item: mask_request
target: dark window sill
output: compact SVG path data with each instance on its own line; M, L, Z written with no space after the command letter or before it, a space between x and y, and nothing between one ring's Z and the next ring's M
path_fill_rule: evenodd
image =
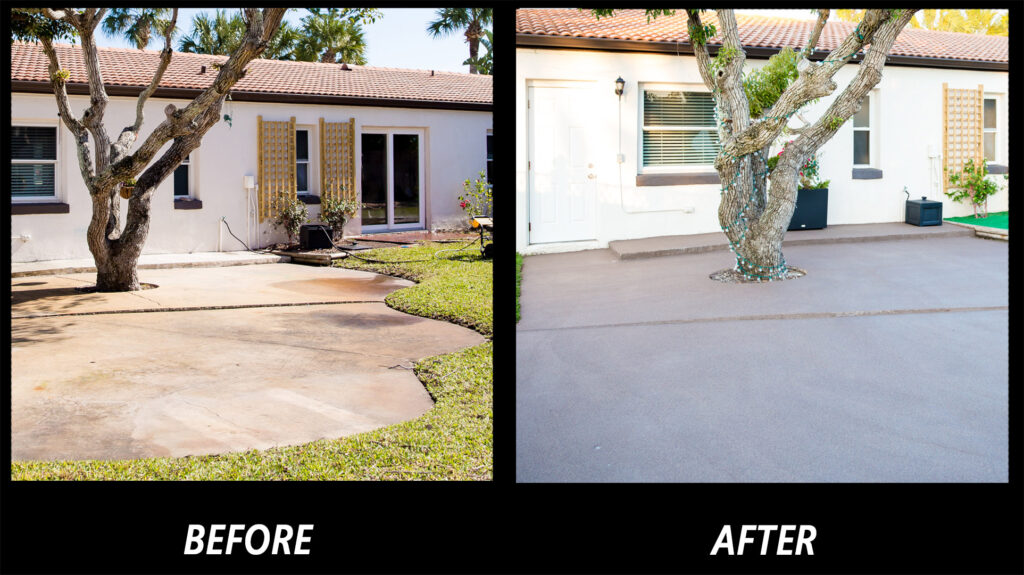
M717 172L704 172L700 173L683 173L661 174L641 174L636 176L636 186L640 187L649 186L668 186L689 185L712 184L720 184L720 179Z
M203 205L201 200L189 199L175 199L174 204L174 209L190 210L201 209Z
M999 164L987 164L988 174L1008 174L1008 166Z
M321 200L319 196L314 195L310 194L297 194L298 199L308 205L313 204L320 204Z
M865 168L853 168L852 173L852 179L858 180L859 179L883 179L883 173L881 169Z
M69 204L63 203L53 203L49 202L43 203L11 203L11 215L18 215L41 214L50 214L69 213Z

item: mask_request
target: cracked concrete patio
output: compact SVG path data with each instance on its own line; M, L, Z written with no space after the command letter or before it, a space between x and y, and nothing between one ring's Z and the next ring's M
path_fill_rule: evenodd
M412 282L366 272L280 264L270 265L142 271L140 280L160 287L135 293L84 294L73 288L93 284L94 274L73 274L12 279L12 459L113 459L208 454L302 443L321 438L344 436L419 417L434 404L411 370L414 361L480 343L483 338L475 332L448 323L411 316L388 308L382 301L387 294Z

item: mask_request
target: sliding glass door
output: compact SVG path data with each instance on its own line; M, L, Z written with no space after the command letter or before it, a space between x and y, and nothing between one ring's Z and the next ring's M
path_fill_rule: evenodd
M362 200L362 226L365 231L397 229L418 229L424 227L424 152L423 131L414 129L365 129L361 136Z

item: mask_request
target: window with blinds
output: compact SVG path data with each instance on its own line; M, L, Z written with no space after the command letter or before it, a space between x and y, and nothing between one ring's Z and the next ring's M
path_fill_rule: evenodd
M714 114L714 101L711 93L701 92L665 91L644 90L643 102L642 157L644 167L712 165L719 150L718 132Z
M35 198L56 198L57 128L44 126L12 126L10 143L11 171L11 190L12 200Z

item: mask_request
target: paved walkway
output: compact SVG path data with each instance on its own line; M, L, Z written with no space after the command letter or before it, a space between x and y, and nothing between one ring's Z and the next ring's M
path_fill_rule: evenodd
M1005 482L1008 477L1008 301L1007 244L967 236L941 239L791 246L786 249L787 261L808 271L807 277L768 284L721 284L708 279L708 274L733 265L729 251L626 261L607 250L526 257L523 270L521 322L517 326L517 481L847 482Z
M93 283L93 274L26 277L12 279L12 459L113 459L207 454L303 443L322 438L336 438L419 417L434 403L410 369L416 360L481 343L480 334L448 323L411 316L386 307L384 295L412 283L404 280L358 271L287 264L141 271L140 280L160 287L133 293L81 294L72 288Z
M138 269L161 269L191 267L216 267L270 263L281 263L290 261L290 258L272 254L243 251L233 252L205 252L174 254L150 254L140 256ZM11 264L12 277L89 272L95 273L96 269L94 261L92 257L79 259L50 260L31 262L15 262Z

